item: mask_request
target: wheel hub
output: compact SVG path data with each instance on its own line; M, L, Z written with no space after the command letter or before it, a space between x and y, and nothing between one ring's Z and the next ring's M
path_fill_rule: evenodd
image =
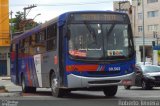
M52 81L52 88L53 92L56 92L56 90L58 86L57 78L54 78Z

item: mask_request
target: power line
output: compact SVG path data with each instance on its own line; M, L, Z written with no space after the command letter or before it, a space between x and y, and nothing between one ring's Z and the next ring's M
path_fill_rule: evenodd
M49 4L37 4L37 6L68 6L81 5L89 5L100 4L104 4L114 2L112 1L97 1L93 2L86 2L72 3L63 3ZM31 5L29 4L12 4L9 6L15 6L13 7L18 6L22 6ZM4 5L0 5L1 6L2 6ZM116 0L114 0L114 1L115 1Z
M28 15L32 8L38 7L35 5L31 5L27 7L22 8L24 9L24 22L26 20L26 16ZM24 26L23 31L25 31L25 23ZM28 10L29 9L28 13L26 14L26 10Z

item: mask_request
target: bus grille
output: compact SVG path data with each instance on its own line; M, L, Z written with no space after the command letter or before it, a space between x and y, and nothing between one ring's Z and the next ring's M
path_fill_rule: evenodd
M109 71L111 72L107 71L91 71L86 73L90 74L88 75L94 76L103 75L104 76L108 75L119 74L121 72L119 71L111 71L113 72Z
M119 80L102 80L98 81L91 81L87 83L94 84L100 84L113 83L119 83L121 81Z
M160 76L155 76L156 81L160 81Z

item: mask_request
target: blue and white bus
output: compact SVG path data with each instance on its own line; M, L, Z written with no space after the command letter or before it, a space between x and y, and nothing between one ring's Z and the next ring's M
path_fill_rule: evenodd
M86 89L98 89L103 91L105 95L110 97L114 96L117 92L118 85L131 85L134 83L135 71L134 73L135 63L135 54L133 38L130 21L128 15L124 13L113 12L109 11L77 11L73 12L68 12L61 15L24 33L20 35L12 40L11 49L11 79L13 83L22 86L22 92L35 92L37 88L51 88L53 95L57 97L61 97L69 92L73 90Z

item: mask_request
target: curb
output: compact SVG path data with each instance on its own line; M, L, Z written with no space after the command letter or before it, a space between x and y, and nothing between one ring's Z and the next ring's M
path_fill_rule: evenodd
M11 80L11 78L9 77L1 77L0 80Z
M0 93L0 97L18 97L22 95L20 92L18 93Z

